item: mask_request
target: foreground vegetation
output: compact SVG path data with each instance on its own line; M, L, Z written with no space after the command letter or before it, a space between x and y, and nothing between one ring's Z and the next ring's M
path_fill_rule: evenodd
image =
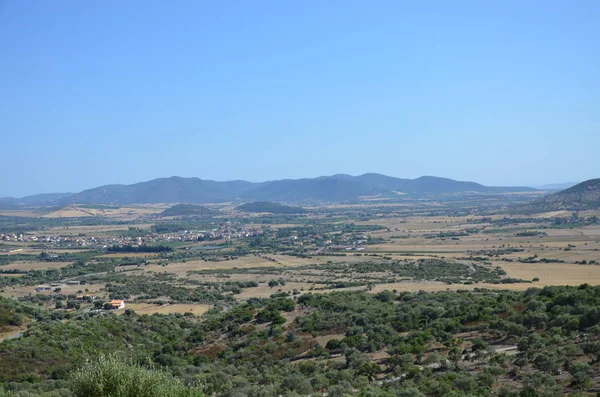
M2 300L2 306L12 319L19 312L30 325L22 337L0 343L0 382L12 393L23 395L106 396L149 395L138 391L115 394L109 391L119 383L128 391L135 377L143 380L134 387L144 388L146 378L152 390L171 390L162 395L211 395L234 396L316 395L326 389L331 396L351 395L414 396L560 395L564 392L595 393L598 389L598 367L600 363L600 287L583 285L579 287L552 287L528 290L522 293L484 290L450 293L343 292L327 294L305 294L294 299L284 296L252 301L226 309L215 308L200 318L190 315L138 315L131 311L121 315L94 313L79 315L65 322L52 315L9 300ZM110 376L109 367L114 367L118 375ZM117 354L108 358L103 354Z

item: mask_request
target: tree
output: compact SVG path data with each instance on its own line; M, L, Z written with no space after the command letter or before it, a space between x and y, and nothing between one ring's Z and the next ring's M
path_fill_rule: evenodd
M495 383L499 382L498 381L498 377L503 374L505 373L504 369L500 367L496 366L490 366L488 367L483 371L491 375L494 379Z
M365 376L370 380L368 381L373 381L381 370L381 369L378 364L371 362L370 363L366 363L361 366L358 370L358 374Z
M326 344L326 349L331 350L337 350L341 348L341 341L338 339L330 339Z
M574 363L570 363L569 368L569 372L573 378L575 384L580 387L584 387L588 384L590 380L590 376L591 368L587 363L579 362Z
M483 350L487 349L488 345L487 343L480 338L474 338L472 344L472 350L474 351Z
M558 358L553 352L543 351L534 358L534 364L536 367L538 369L549 373L558 370Z
M448 359L454 364L455 368L458 368L458 364L462 358L462 353L460 348L456 346L449 350Z
M8 322L8 325L15 326L20 326L23 324L24 320L24 316L20 313L14 313Z
M81 305L80 304L78 301L70 300L68 301L67 302L67 308L70 309L79 309Z
M375 295L375 298L383 302L391 302L395 300L396 296L394 293L388 290L385 290Z

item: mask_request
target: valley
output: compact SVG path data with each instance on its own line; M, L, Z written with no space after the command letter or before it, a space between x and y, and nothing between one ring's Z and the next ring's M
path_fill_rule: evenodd
M378 203L344 203L295 207L267 202L244 206L227 203L206 205L132 204L91 210L90 205L74 204L50 217L44 209L3 211L0 220L0 306L19 314L19 321L8 320L0 335L0 382L13 390L60 389L72 368L83 366L82 357L96 357L94 351L120 356L127 340L138 338L144 343L133 350L134 361L149 354L155 364L178 377L182 370L202 386L198 393L210 395L307 395L359 395L368 389L381 395L398 386L411 391L409 395L443 395L450 392L484 395L533 390L551 395L559 390L594 391L600 386L595 333L600 317L572 309L551 310L557 299L584 291L590 294L585 303L594 306L600 289L600 210L571 211L559 210L524 214L516 210L523 196L513 193L515 202L507 206L503 196ZM22 359L26 346L45 344L42 331L73 347L57 347L34 361ZM130 330L131 335L95 336L95 342L83 335L116 327ZM261 356L260 378L250 377L248 355ZM548 346L543 360L531 338L533 329ZM165 351L150 341L174 335L180 342L160 342L171 347ZM584 365L586 375L580 380L568 368ZM277 379L264 386L259 379L269 373ZM123 300L124 308L110 310L111 303ZM545 381L543 386L531 383L531 377ZM553 357L552 350L570 352ZM235 380L241 370L246 381ZM24 379L15 369L31 375ZM337 378L345 372L347 380Z

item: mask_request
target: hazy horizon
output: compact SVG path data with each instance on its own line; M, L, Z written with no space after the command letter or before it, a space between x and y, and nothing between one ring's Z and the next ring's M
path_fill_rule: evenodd
M598 48L600 2L582 1L575 4L542 1L489 3L472 1L417 3L381 2L223 3L138 1L36 2L0 1L0 47L4 51L0 75L0 129L4 170L0 175L0 196L20 197L39 193L72 192L109 184L128 184L176 175L223 181L238 179L257 181L372 172L403 178L431 175L495 186L535 186L599 178L598 158L600 115L600 52Z

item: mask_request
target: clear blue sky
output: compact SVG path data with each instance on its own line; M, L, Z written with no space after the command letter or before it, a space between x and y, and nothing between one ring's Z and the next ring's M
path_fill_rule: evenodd
M255 181L346 173L378 172L398 177L441 176L493 185L525 185L582 180L600 176L600 1L594 1L272 1L148 1L93 0L51 1L0 0L0 139L1 151L0 196L19 196L44 192L75 191L110 183L129 183L175 175L219 180L244 179Z

